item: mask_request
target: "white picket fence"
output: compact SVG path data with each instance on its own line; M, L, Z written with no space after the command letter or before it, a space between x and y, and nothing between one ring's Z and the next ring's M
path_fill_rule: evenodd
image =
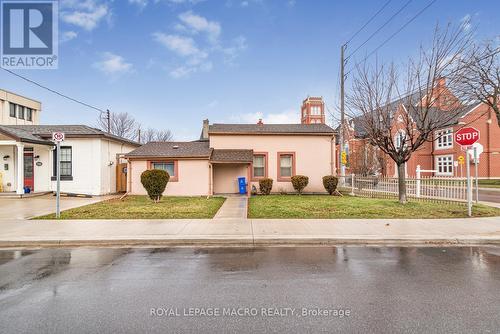
M406 178L406 190L408 199L413 200L457 202L461 202L466 203L467 199L466 178L424 177L418 178ZM343 176L339 177L339 183L338 187L340 191L359 196L366 197L394 198L398 198L398 179L389 177L380 177L370 176L366 177L353 175Z

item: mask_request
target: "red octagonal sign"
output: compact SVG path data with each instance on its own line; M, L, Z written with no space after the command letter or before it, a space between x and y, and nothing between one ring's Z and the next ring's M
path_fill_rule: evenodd
M470 146L480 139L480 132L476 129L472 127L467 127L459 130L455 133L455 140L459 145L464 146Z

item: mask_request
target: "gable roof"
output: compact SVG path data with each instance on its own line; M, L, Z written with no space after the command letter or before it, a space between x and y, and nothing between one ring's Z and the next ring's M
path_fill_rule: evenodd
M211 154L211 150L208 141L195 141L191 142L149 142L126 154L125 157L136 158L147 158L151 157L160 158L209 158Z
M29 143L48 145L55 145L51 141L43 139L40 137L34 135L29 131L12 126L0 125L0 133L1 133L16 140L17 141Z
M210 159L211 162L223 162L227 163L232 162L249 163L253 162L253 149L213 149Z
M331 135L335 132L332 128L325 124L220 124L216 123L209 126L209 134L241 134L264 135Z
M138 142L114 135L95 128L84 125L6 125L1 126L5 131L17 135L17 138L25 139L29 142L35 143L34 139L40 143L51 143L52 133L55 132L64 132L66 137L71 138L100 137L136 146L141 146Z

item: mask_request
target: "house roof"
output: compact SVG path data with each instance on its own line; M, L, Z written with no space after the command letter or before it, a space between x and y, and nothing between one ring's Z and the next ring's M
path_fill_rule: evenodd
M195 141L193 142L150 142L126 154L125 157L136 158L150 157L167 158L209 158L211 154L211 150L208 141Z
M253 160L253 150L249 149L214 149L211 156L210 161L213 162L219 162L228 163L232 162L241 163L251 163Z
M250 134L255 135L274 134L281 135L279 134L296 135L324 135L326 134L331 135L335 132L332 128L325 124L216 124L209 125L209 134Z
M451 112L433 107L429 109L426 116L426 120L421 120L417 108L413 106L409 106L404 102L410 101L414 101L415 98L411 96L407 96L390 103L382 108L389 110L393 113L395 113L398 107L403 104L409 111L410 116L415 120L419 122L420 126L424 126L424 123L432 122L442 117L442 113L450 112L449 118L444 126L449 126L457 124L462 117L480 104L482 102L476 102L465 105L459 110ZM355 137L360 138L364 138L368 135L363 122L364 115L359 115L361 116L354 117L349 120L349 124L354 130ZM415 93L411 95L416 95L419 93Z
M0 133L1 133L18 141L23 142L38 144L49 145L55 145L51 141L43 139L41 137L34 135L29 131L24 130L26 129L21 129L14 126L0 125Z
M95 137L101 137L123 143L126 143L135 146L141 146L138 142L114 135L92 127L84 125L4 125L3 128L9 129L13 133L21 134L27 138L35 138L39 141L48 142L44 139L52 138L52 132L64 132L66 137L74 138Z

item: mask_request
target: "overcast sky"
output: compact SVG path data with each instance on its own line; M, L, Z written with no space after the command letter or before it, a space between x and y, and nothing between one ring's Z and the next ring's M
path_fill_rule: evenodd
M338 99L339 47L388 0L317 1L313 0L94 0L61 0L59 27L59 70L24 70L19 73L59 91L104 109L129 112L145 126L171 129L176 140L191 140L199 136L202 119L209 118L211 122L255 122L262 116L265 122L298 123L300 102L309 95L323 96L332 111ZM436 22L470 22L472 26L477 25L476 39L499 37L500 0L438 0L434 4L379 51L376 58L380 61L401 60L415 52L420 42L428 40ZM0 70L0 87L41 101L43 106L41 120L42 124L96 124L97 112L61 98ZM414 0L351 58L348 67L371 51L425 6L430 0ZM393 0L370 25L350 43L348 53L356 48L406 2Z

